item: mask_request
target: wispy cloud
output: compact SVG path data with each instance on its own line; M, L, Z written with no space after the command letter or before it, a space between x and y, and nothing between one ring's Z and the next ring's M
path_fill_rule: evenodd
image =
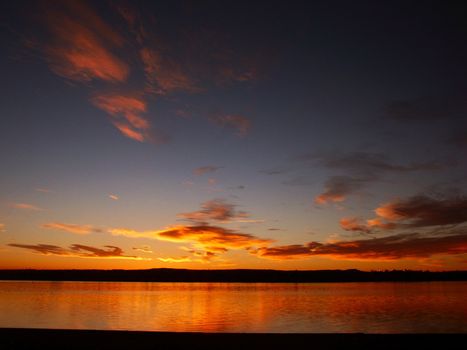
M439 254L450 255L467 254L467 233L463 232L454 235L440 236L426 236L415 233L401 234L378 238L348 241L343 241L325 244L313 242L303 245L294 245L271 247L264 247L250 250L251 253L261 258L277 260L304 259L308 259L314 256L324 256L339 259L350 259L385 260L424 258Z
M13 208L25 210L38 211L42 211L43 209L35 205L27 203L15 203L11 205Z
M25 249L44 255L55 255L65 257L92 258L119 259L144 260L151 260L142 257L125 255L122 249L118 247L109 245L103 247L107 249L96 248L96 247L78 244L73 244L68 248L64 248L59 246L46 244L37 244L33 245L9 243L8 246Z
M50 193L51 191L50 189L44 188L35 188L35 191L45 193Z
M366 180L364 180L348 176L333 176L326 180L324 187L325 187L324 192L323 192L315 197L315 203L320 204L325 204L331 202L341 202L346 200L349 195L362 188L366 184Z
M201 205L202 207L200 210L192 212L178 214L178 217L186 219L195 222L206 222L211 220L223 223L236 222L251 222L255 220L249 219L249 214L243 211L238 211L235 209L235 205L228 203L224 200L220 199L215 199L206 202Z
M102 94L100 95L96 95L92 100L93 104L110 115L113 124L124 136L141 142L148 141L150 137L149 130L151 126L148 120L141 115L147 112L147 104L143 98L135 95L109 94Z
M143 63L149 91L152 92L163 95L179 91L194 93L202 91L201 89L190 75L185 70L183 65L177 60L157 50L145 47L140 50L140 56Z
M61 1L48 4L45 21L51 35L51 40L45 45L44 50L51 68L56 73L66 78L79 81L89 81L95 79L113 82L121 82L127 79L129 72L129 66L114 54L113 50L121 48L124 44L124 39L98 15L96 11L82 1Z
M404 173L420 171L431 171L440 170L449 166L446 164L432 161L407 164L398 164L391 161L389 157L381 153L359 152L350 152L346 153L319 153L302 155L298 160L307 161L311 161L315 164L320 165L328 169L341 171L346 175L330 176L324 184L325 190L315 197L315 202L319 204L324 204L330 202L341 202L346 200L348 196L381 179L388 173Z
M85 225L71 224L56 222L49 222L51 223L46 223L41 225L42 228L55 230L64 231L71 233L78 234L87 234L99 232L105 232L105 230L91 225Z
M146 253L153 253L153 252L150 246L146 245L142 245L144 246L135 247L131 248L134 250L139 251Z
M139 142L162 144L167 142L169 138L162 132L154 129L146 115L148 101L155 94L160 98L174 102L174 95L181 93L200 93L213 88L256 80L259 75L260 67L264 67L265 57L259 57L257 46L249 52L242 52L243 45L233 48L234 43L229 40L228 35L212 30L195 30L189 25L190 30L182 24L175 27L165 28L164 21L159 21L141 10L141 6L129 3L109 4L110 9L83 1L66 0L47 4L39 14L42 24L47 30L47 41L38 45L53 72L72 81L84 83L89 87L93 81L99 82L100 91L109 91L108 84L112 84L111 94L100 93L92 99L92 103L110 115L112 124L124 136ZM252 127L249 118L238 115L222 115L211 119L221 126L232 129L240 137L246 136ZM133 72L144 71L144 81L134 73L130 78L130 61ZM123 20L116 22L115 14L120 14ZM128 91L137 93L115 93L115 91Z
M119 196L114 194L109 194L109 195L108 197L113 200L119 200Z
M251 128L251 121L247 118L243 116L237 115L218 115L210 118L213 122L223 127L226 127L234 130L237 136L241 137L245 137L249 132Z
M193 170L193 174L199 176L209 173L212 173L224 167L217 166L207 165L209 166L204 166L196 168Z

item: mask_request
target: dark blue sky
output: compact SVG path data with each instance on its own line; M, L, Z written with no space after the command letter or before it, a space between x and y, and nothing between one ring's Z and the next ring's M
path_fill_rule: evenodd
M66 255L69 266L81 266L83 254L64 249L68 244L113 245L131 253L134 245L151 246L154 253L130 266L150 266L166 263L168 257L190 268L202 263L224 266L294 268L343 267L409 267L432 268L465 266L466 221L467 63L465 8L445 1L257 1L175 1L165 2L143 1L20 1L2 4L2 91L0 141L0 221L5 258L14 266L22 266L30 251L37 253L37 266L56 266L56 256ZM60 254L37 246L46 243L64 248ZM356 251L347 251L341 242L353 242ZM168 239L163 231L166 227L178 229ZM183 215L198 210L194 220ZM130 258L122 253L110 257ZM219 246L205 243L213 239Z

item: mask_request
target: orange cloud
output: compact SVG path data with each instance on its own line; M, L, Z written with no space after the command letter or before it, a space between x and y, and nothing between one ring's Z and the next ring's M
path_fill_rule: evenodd
M340 224L343 229L347 231L352 231L366 233L374 233L374 229L378 229L391 230L396 228L397 226L396 224L389 222L385 222L379 218L370 219L366 221L366 224L361 223L358 218L343 218L340 220Z
M64 248L59 246L44 244L29 245L12 243L7 245L9 246L26 249L43 255L55 255L65 257L92 258L119 259L146 260L151 260L136 256L128 256L123 254L123 250L121 248L114 246L104 246L108 249L104 249L78 244L73 244L68 248Z
M359 223L359 219L354 217L350 218L344 218L340 219L340 225L344 230L349 231L355 231L359 232L370 233L371 232L370 228L366 225Z
M83 1L61 1L48 4L46 16L46 24L52 36L49 44L46 45L44 50L52 70L59 75L69 79L80 81L88 81L96 79L114 82L126 81L129 71L128 65L117 57L111 50L124 46L124 39L116 32L90 7Z
M157 239L175 242L192 242L206 251L216 252L221 251L225 251L228 249L244 249L259 246L264 246L272 243L272 240L266 239L261 239L249 234L240 233L235 231L215 226L204 225L192 226L185 226L181 225L169 228L157 232Z
M5 232L6 230L5 229L6 225L2 223L0 223L0 232Z
M109 198L113 200L119 200L119 196L114 194L109 194Z
M360 240L336 242L321 244L314 241L304 245L297 245L270 247L261 247L257 249L251 249L250 252L258 257L277 260L300 259L306 259L316 256L326 256L339 259L391 260L409 258L424 258L439 254L450 255L467 254L467 234L463 232L445 236L423 236L417 233L405 234L401 234L378 238Z
M251 122L248 118L238 115L221 115L215 116L210 118L213 122L222 126L230 128L236 130L236 135L240 137L245 137L249 132L251 128Z
M13 208L27 210L38 211L42 211L43 209L32 204L26 203L15 203L11 205Z
M57 230L64 231L77 234L89 234L95 232L105 232L101 229L90 225L85 225L71 224L55 222L50 222L52 223L47 223L40 226L43 228Z

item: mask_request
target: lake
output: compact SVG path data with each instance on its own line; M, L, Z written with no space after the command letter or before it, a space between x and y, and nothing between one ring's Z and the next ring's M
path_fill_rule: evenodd
M53 328L113 330L223 332L325 333L332 332L399 333L467 333L467 282L448 282L308 283L167 283L123 282L48 282L26 281L0 281L0 327Z

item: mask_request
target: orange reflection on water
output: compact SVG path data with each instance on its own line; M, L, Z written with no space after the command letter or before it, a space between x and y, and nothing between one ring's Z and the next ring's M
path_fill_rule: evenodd
M87 329L112 329L172 331L225 332L396 332L467 332L467 302L464 296L467 282L394 283L329 283L289 284L193 283L135 283L83 282L17 282L5 281L0 283L0 327L29 327Z

